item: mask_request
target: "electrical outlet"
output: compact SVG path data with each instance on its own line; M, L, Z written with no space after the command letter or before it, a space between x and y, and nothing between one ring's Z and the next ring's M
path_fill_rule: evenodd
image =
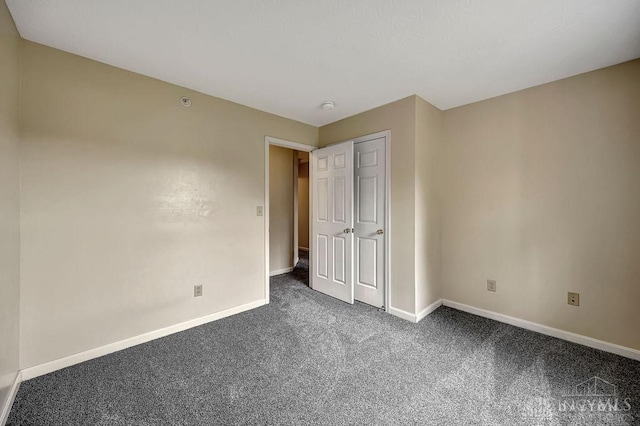
M256 209L257 216L263 216L263 206L257 206Z
M489 291L496 292L496 281L494 280L487 280L487 290Z
M202 296L203 292L203 286L201 285L195 285L194 288L194 297L198 297Z
M579 293L572 292L568 292L568 299L567 303L570 305L577 306L579 306Z

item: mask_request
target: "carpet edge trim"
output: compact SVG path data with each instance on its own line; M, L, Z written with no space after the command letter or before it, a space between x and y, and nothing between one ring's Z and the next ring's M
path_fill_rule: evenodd
M443 299L443 305L458 310L473 314L518 327L574 343L611 353L638 361L640 361L640 350L635 349L589 337L518 318L460 303L445 299Z
M193 319L115 342L95 348L23 369L21 370L22 378L22 382L28 380L77 364L150 341L211 322L259 307L267 304L263 298L259 300Z

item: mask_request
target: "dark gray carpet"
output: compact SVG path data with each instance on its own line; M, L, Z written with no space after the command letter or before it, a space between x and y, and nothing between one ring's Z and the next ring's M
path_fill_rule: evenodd
M297 270L303 273L306 269L307 271L309 267L309 252L307 251L299 250L298 255L299 253L299 263L293 271Z
M495 425L544 424L640 424L640 363L443 307L415 325L363 304L349 305L315 292L302 283L308 273L304 262L294 272L273 278L271 304L22 383L8 425L114 425L351 424L472 424ZM575 386L596 376L614 385L614 389L595 379L596 386Z

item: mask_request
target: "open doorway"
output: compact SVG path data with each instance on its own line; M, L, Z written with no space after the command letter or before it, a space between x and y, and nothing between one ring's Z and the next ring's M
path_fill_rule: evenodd
M315 147L270 137L265 137L265 229L267 234L265 240L265 301L269 302L271 282L276 283L280 280L296 280L308 286L309 279L309 152Z
M294 225L297 230L297 235L298 263L305 265L308 269L309 261L310 218L309 214L310 210L309 187L309 152L297 151L297 173L295 177L295 182L298 188L293 190L297 195L297 203L294 203L294 214L297 219L297 224Z

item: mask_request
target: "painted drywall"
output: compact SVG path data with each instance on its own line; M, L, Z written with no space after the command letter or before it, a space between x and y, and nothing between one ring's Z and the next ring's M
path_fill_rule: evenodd
M22 147L21 345L20 366L24 368L265 298L264 218L256 216L256 206L264 205L264 139L267 135L316 146L319 129L36 44L22 41ZM204 296L193 298L193 285L202 283ZM180 106L180 96L191 96L191 108Z
M416 98L415 175L415 270L416 296L416 306L415 313L419 313L429 306L442 298L441 279L441 189L442 185L441 174L443 136L442 126L444 113L419 97Z
M304 248L309 248L309 171L308 152L307 155L307 162L301 162L298 166L298 246Z
M289 1L242 0L154 1L8 0L24 37L32 40L198 90L315 125L323 125L415 92L442 110L640 57L638 22L640 2L636 0L452 1L442 0ZM318 107L323 98L335 100L338 107L329 112Z
M294 157L298 153L290 149L276 146L269 146L269 220L270 224L269 235L269 254L270 272L275 273L293 267L294 194Z
M443 158L442 247L442 271L444 298L640 350L640 308L640 261L640 59L519 92L447 111L444 116L445 145ZM567 291L580 292L580 307L567 305ZM486 291L486 279L497 279L497 293Z
M416 96L411 96L406 98L325 126L320 128L319 137L321 146L386 130L391 130L391 262L391 306L413 314L415 310L415 159L415 142Z
M20 295L19 270L19 244L20 196L19 153L20 123L19 119L20 105L20 38L4 1L0 1L0 414L6 405L10 389L15 380L19 366L19 299Z

